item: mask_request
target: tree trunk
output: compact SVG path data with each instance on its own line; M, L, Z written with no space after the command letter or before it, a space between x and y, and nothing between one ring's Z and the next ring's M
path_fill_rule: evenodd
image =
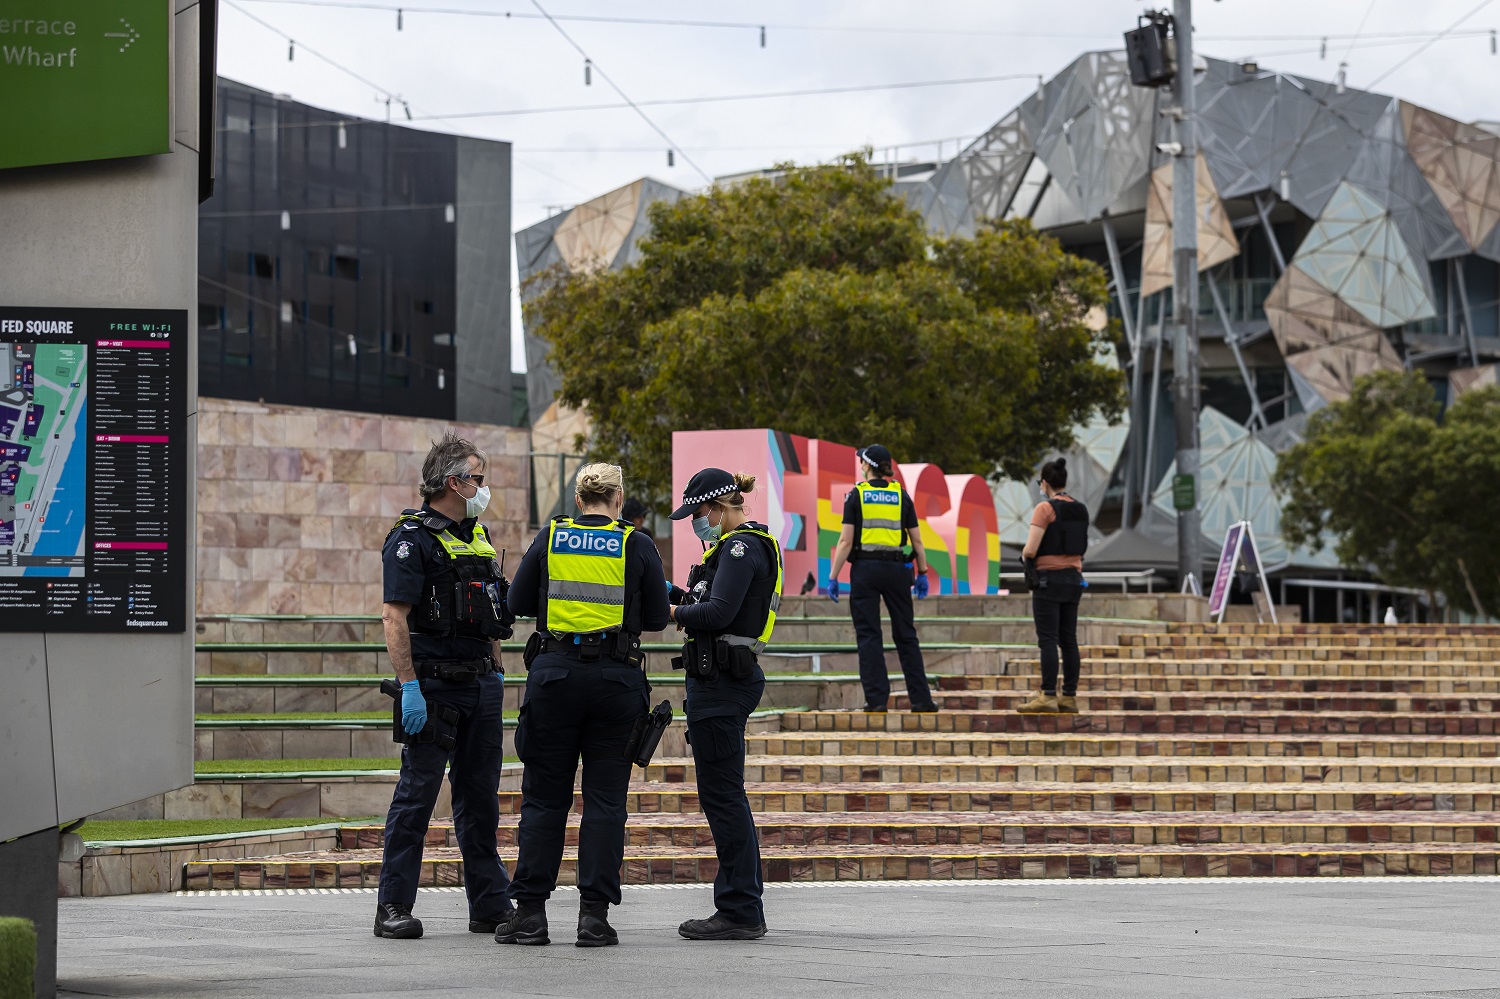
M1457 560L1457 565L1464 580L1467 591L1475 610L1477 616L1482 619L1487 619L1489 616L1482 603L1474 586L1464 559L1460 556Z

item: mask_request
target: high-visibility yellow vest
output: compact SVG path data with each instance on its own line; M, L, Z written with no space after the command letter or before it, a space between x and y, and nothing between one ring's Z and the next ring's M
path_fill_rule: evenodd
M897 481L891 481L885 486L875 486L868 482L859 483L856 487L859 497L861 516L860 549L867 552L903 552L903 533L901 521L903 502L903 489Z
M554 519L550 524L547 560L548 580L546 622L549 631L586 634L616 630L623 626L626 589L626 542L635 527L618 523L595 526L580 525L565 516Z
M739 535L749 534L768 540L775 555L776 573L774 588L769 600L769 607L765 622L758 637L722 634L720 639L731 645L746 645L758 654L768 645L773 632L783 590L784 568L781 549L775 537L767 532L748 526L742 526L727 533L705 551L702 560L707 565L727 542Z

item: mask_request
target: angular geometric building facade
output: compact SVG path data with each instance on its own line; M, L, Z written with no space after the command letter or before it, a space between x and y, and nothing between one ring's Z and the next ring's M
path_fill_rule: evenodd
M1473 385L1494 384L1500 352L1500 135L1392 97L1211 58L1196 72L1199 160L1197 181L1204 470L1201 487L1209 552L1217 552L1223 523L1250 518L1272 568L1305 570L1334 569L1330 555L1289 550L1279 539L1279 507L1268 480L1276 452L1299 438L1309 412L1347 395L1356 376L1375 370L1421 369L1445 400ZM1174 448L1171 407L1171 158L1156 148L1171 139L1170 92L1133 87L1123 51L1085 53L956 156L922 175L896 170L895 193L922 212L934 234L970 236L985 218L1028 218L1074 252L1098 261L1112 278L1112 314L1121 319L1132 404L1124 427L1082 429L1078 456L1088 466L1106 530L1127 526L1158 543L1175 545L1167 482ZM523 281L531 260L543 260L568 215L518 234ZM997 486L1001 510L1026 508L1025 485ZM533 374L532 406L549 399ZM636 203L628 238L637 238L642 203ZM613 247L613 260L629 260L627 243Z

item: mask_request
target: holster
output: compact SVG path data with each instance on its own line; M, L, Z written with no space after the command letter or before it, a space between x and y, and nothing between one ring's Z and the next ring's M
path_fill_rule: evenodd
M626 758L642 768L648 766L665 730L672 720L672 711L669 701L663 700L651 712L641 715L636 721L626 748Z
M460 717L456 708L444 705L434 706L429 701L427 724L416 734L406 732L402 721L401 686L392 679L386 678L381 681L379 689L393 700L393 742L400 744L417 744L434 743L446 751L451 751L456 744L457 727Z
M528 673L534 660L543 650L545 639L542 632L536 630L528 639L523 652L523 664Z
M689 676L708 681L717 679L720 664L717 651L720 644L711 636L702 637L692 636L684 642L682 654L671 661L674 669L683 669Z

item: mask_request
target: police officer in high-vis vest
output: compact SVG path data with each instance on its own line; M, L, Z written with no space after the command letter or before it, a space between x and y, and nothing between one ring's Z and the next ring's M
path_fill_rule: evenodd
M1023 556L1032 597L1034 618L1041 659L1042 691L1016 709L1026 713L1078 712L1076 694L1082 668L1077 636L1078 613L1083 587L1083 557L1087 551L1090 516L1085 504L1066 494L1068 473L1064 457L1043 464L1038 481L1045 497L1033 512ZM1059 690L1059 651L1061 660L1062 683Z
M491 932L509 916L508 875L497 854L498 786L502 760L503 682L498 641L511 635L514 618L505 607L506 585L486 529L475 519L486 509L491 491L484 483L485 456L475 445L450 433L433 445L422 467L422 508L404 511L383 545L383 627L388 654L400 684L398 736L404 740L401 771L387 818L374 933L383 938L422 937L422 923L413 915L424 843L446 766L449 771L455 832L463 858L470 932Z
M678 927L681 937L698 940L751 940L765 935L762 872L757 835L744 784L746 722L762 696L766 680L757 658L771 638L782 593L783 565L779 544L766 526L747 519L743 495L753 489L755 477L708 467L694 475L684 490L682 504L670 517L677 521L691 516L694 534L708 546L687 580L686 591L674 589L673 619L688 634L681 659L673 664L686 670L686 714L700 803L714 839L719 868L715 880L715 913L709 918L687 920Z
M911 709L915 712L936 712L914 623L912 562L916 569L915 588L919 599L929 592L928 565L913 501L893 476L892 455L883 445L873 444L858 452L862 481L845 498L842 532L830 564L829 595L836 602L840 591L838 577L846 560L851 562L849 604L855 631L866 711L886 712L890 690L880 622L880 607L883 600L890 617L891 630L905 681Z
M580 468L576 481L577 517L558 516L539 533L518 567L510 593L510 607L516 614L536 616L536 632L528 642L525 659L529 674L515 742L524 769L516 871L509 893L518 907L510 920L495 931L497 943L543 945L549 942L545 903L557 885L578 764L582 758L582 811L578 839L577 885L581 896L576 945L601 946L619 943L607 917L609 904L620 904L630 766L627 748L635 722L647 713L648 689L640 633L659 631L668 625L667 587L658 552L651 539L620 518L625 497L620 467L596 462Z

